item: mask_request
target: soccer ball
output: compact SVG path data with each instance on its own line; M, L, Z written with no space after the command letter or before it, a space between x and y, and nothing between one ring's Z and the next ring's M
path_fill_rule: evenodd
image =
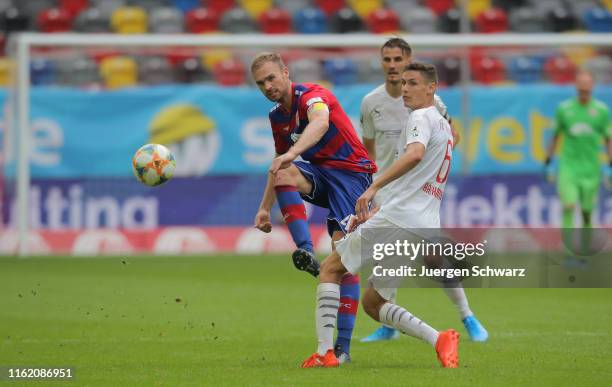
M134 173L137 179L142 183L148 186L156 186L164 183L172 178L176 165L174 156L169 149L162 145L158 144L147 144L138 149L132 159L132 164Z

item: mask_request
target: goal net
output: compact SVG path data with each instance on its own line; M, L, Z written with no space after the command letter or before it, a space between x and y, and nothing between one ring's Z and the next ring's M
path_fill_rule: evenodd
M3 105L0 254L49 254L74 255L147 253L170 254L227 252L250 253L291 250L293 244L277 209L273 211L274 229L267 235L252 228L274 150L267 114L272 104L263 97L251 80L248 67L253 56L260 51L279 51L287 63L293 82L315 82L331 87L358 130L361 98L383 82L379 48L389 36L373 35L264 36L260 35L168 35L22 34L14 36L9 45L14 74L12 87L0 92ZM552 131L555 108L563 100L574 96L573 78L577 68L586 67L593 72L597 85L594 96L612 106L612 37L608 34L464 34L404 36L414 49L413 58L436 64L440 80L438 91L463 138L453 157L452 171L442 208L443 223L448 226L559 227L560 207L554 184L544 178L542 163ZM176 178L162 186L151 188L138 184L131 171L131 156L145 143L161 143L170 147L177 159ZM325 210L309 206L309 218L317 251L329 250ZM595 223L612 225L612 196L602 187Z

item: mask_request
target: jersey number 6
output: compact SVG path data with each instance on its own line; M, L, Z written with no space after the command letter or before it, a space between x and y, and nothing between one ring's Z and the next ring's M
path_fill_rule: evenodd
M452 141L448 140L446 147L446 152L438 173L436 177L436 182L440 184L444 183L447 179L449 174L451 165L452 147Z

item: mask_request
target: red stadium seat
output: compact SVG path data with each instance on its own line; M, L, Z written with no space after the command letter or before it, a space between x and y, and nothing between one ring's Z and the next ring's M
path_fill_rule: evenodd
M189 11L186 15L186 30L191 33L203 33L214 32L218 31L218 26L220 18L218 13L214 10L210 8L199 8Z
M216 14L220 16L226 11L233 8L235 5L235 0L202 0L202 5L207 8L216 12Z
M482 56L472 61L472 78L477 82L485 84L493 84L502 82L506 80L505 69L504 63L498 58L486 56Z
M228 59L217 62L214 66L213 71L214 78L219 85L226 86L236 86L244 84L246 79L246 72L243 63L236 59Z
M73 17L69 12L63 9L59 8L51 8L53 9L48 9L41 12L40 13L37 18L38 27L39 31L50 33L71 31L72 21Z
M89 6L89 0L59 0L59 7L65 10L69 13L74 17Z
M425 5L433 11L439 16L443 14L453 7L456 1L452 0L426 0Z
M4 33L0 32L0 57L4 56L5 55L6 37Z
M380 8L370 13L367 19L367 25L370 32L375 33L384 33L395 32L399 30L399 17L396 12L392 9L388 8Z
M505 11L499 8L490 8L479 15L476 20L476 28L478 32L485 33L489 33L504 32L508 30L508 19L507 15Z
M313 3L325 12L328 16L332 15L336 13L341 9L345 7L345 0L317 0Z
M269 34L282 33L286 33L291 32L292 24L291 17L289 13L283 9L275 7L267 10L262 13L259 18L260 27L262 32Z
M567 57L563 56L557 56L549 58L544 65L544 70L548 80L554 83L560 84L571 83L575 81L576 68L575 64L568 59Z

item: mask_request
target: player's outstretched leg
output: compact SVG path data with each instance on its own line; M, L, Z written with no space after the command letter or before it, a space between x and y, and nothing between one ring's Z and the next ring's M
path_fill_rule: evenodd
M392 327L384 325L382 325L369 335L361 339L360 342L372 342L385 341L399 339L400 335L399 331ZM396 305L396 293L394 293L388 301Z
M427 342L435 349L439 361L444 368L457 368L459 361L458 357L459 333L451 329L441 332L437 331L423 321L419 319L400 306L387 302L374 288L370 287L366 291L363 298L363 304L365 312L376 320L384 324L392 326L405 334L418 338Z
M358 308L360 295L360 280L358 275L353 275L349 273L345 273L342 278L340 285L340 306L338 312L338 316L337 327L338 333L334 350L336 356L341 364L350 362L350 346Z
M452 282L448 283L444 283L444 290L450 301L454 304L458 311L460 317L471 340L477 342L485 342L488 338L488 332L470 309L467 297L461 283L457 282Z
M297 250L292 255L292 259L294 264L297 269L307 272L316 277L319 273L319 263L316 259L313 253L313 245L310 232L308 225L306 211L303 200L298 192L297 187L293 185L277 185L274 187L281 212L296 246Z

